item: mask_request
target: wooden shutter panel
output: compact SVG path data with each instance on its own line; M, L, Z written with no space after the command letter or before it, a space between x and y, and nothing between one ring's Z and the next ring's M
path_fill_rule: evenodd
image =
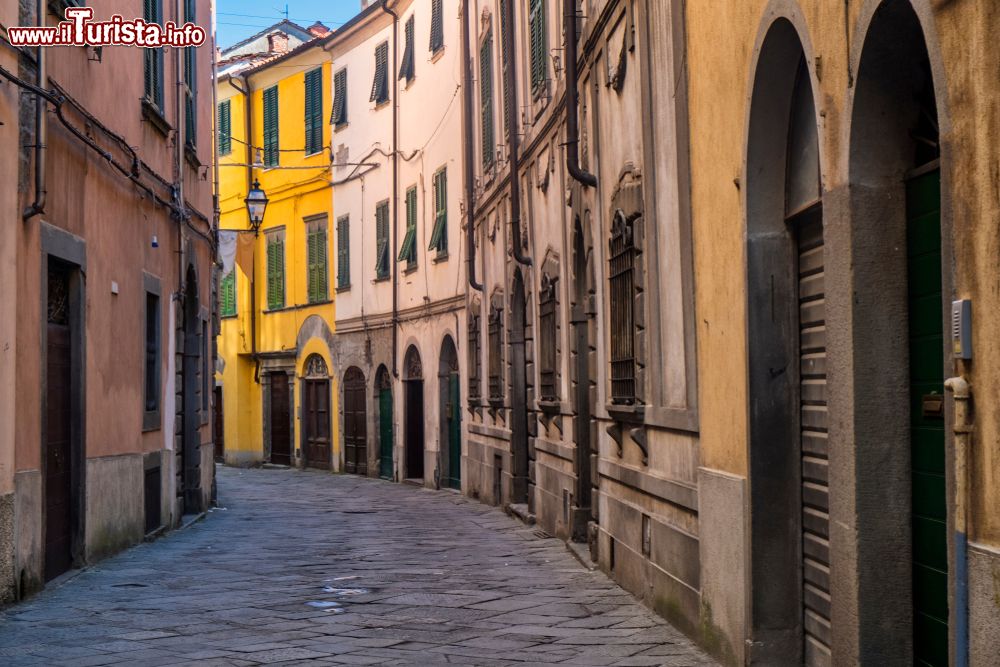
M382 103L388 99L388 43L384 42L376 47L375 58L376 56L376 67L371 96L370 100L377 103Z
M230 100L225 100L219 104L218 111L217 125L218 147L218 151L220 155L228 155L231 151L231 105Z
M331 118L331 123L336 126L346 123L347 119L347 69L342 69L335 74L334 81L335 94Z
M305 78L305 121L306 153L316 153L322 149L322 126L321 122L322 104L322 69L318 68L306 73Z
M316 233L317 271L316 269L317 278L316 301L326 301L328 294L328 287L327 232L325 223Z
M432 16L429 47L431 52L435 52L439 50L444 46L443 37L443 15L442 0L433 0L432 5Z
M278 91L275 85L263 91L263 114L264 164L268 166L276 166L279 161L278 140Z
M495 142L493 134L492 66L492 28L487 34L480 51L480 63L481 129L482 157L484 169L490 167L494 162L494 150Z
M414 22L415 18L412 14L405 24L405 44L403 57L398 78L404 79L408 82L412 80L415 74L414 57Z

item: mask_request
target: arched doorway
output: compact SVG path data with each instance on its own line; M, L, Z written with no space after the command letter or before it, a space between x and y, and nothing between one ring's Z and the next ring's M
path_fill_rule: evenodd
M798 32L789 20L782 18L771 24L761 45L753 84L747 152L746 175L749 387L750 391L750 482L753 663L772 665L829 665L834 659L832 634L826 380L826 331L823 206L817 118L810 72Z
M513 477L512 482L512 503L528 503L530 511L532 501L529 489L528 430L527 391L527 363L525 346L526 332L526 300L524 280L520 268L515 270L511 296L511 328L510 332L511 364L511 437Z
M352 474L367 475L367 427L365 379L362 371L356 367L351 366L346 372L344 378L344 424L345 472Z
M182 419L181 445L177 454L178 472L177 492L181 499L183 513L188 514L201 511L200 428L201 391L202 383L200 378L202 342L201 337L202 329L199 317L200 304L197 275L193 265L189 265L186 272L183 307L183 344L181 369L182 373L182 397L181 401Z
M328 371L326 363L322 357L314 354L309 357L306 362L305 376L303 380L303 408L302 435L304 466L328 470L331 466L330 384Z
M385 365L380 365L375 376L375 390L376 408L378 412L378 468L379 476L385 479L392 480L394 476L393 453L394 438L392 385L390 375Z
M949 580L955 556L949 557L947 432L942 398L944 378L953 372L945 337L951 268L942 249L948 246L950 234L942 226L940 126L947 120L936 94L937 88L921 22L910 2L895 0L882 2L874 12L862 43L850 119L850 228L854 270L854 364L864 378L857 380L856 394L867 384L869 369L878 368L878 391L867 393L864 406L855 407L854 430L855 462L859 488L877 493L858 492L859 577L859 608L890 597L894 602L891 609L881 608L873 618L858 618L861 628L877 623L888 630L862 631L862 650L874 655L866 642L888 655L894 641L897 660L923 665L947 665L954 652L949 650L950 621L956 617L949 600ZM964 624L954 624L957 648L965 648Z
M411 346L407 351L404 362L404 404L405 412L404 423L405 475L407 479L424 481L424 452L425 448L423 379L421 358L415 346Z
M588 523L594 518L591 506L592 497L591 476L591 417L590 394L591 383L590 370L590 342L589 338L590 318L588 307L591 289L588 284L589 272L588 268L589 248L580 217L575 215L573 242L573 301L571 317L572 345L575 376L573 397L575 414L573 427L576 453L574 460L574 470L576 481L575 493L577 512L572 525L572 540L585 543L588 539Z
M458 357L454 342L451 336L446 335L442 343L439 365L439 384L441 479L444 486L457 490L461 490L461 457L462 459L460 385Z

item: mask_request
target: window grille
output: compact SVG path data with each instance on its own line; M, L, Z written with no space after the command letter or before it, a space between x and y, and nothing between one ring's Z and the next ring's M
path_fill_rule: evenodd
M632 405L636 402L635 318L635 248L633 222L619 210L615 214L611 233L609 266L611 335L611 396L613 404Z
M539 335L540 397L544 400L554 401L558 400L557 371L557 278L552 278L547 274L543 274L539 299Z
M481 316L479 312L470 312L468 316L468 344L469 394L470 400L478 400L481 396L481 357L480 324Z
M503 376L503 309L499 307L492 307L488 324L489 348L489 398L493 401L502 400L504 395Z

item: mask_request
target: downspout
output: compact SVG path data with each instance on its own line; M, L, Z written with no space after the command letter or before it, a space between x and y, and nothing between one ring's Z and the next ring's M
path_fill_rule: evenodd
M579 157L578 98L577 23L576 0L564 0L566 68L566 150L567 168L572 178L586 187L595 187L597 183L596 176L580 168Z
M184 222L187 215L184 205L183 172L183 155L185 140L185 119L183 113L184 106L183 91L183 49L176 48L175 71L176 80L175 84L176 94L175 106L177 127L175 131L174 170L174 196L179 218L177 228L178 284L178 299L182 305L182 310L185 316L188 310L185 300L186 292L186 274L184 264ZM182 0L177 0L175 4L176 16L178 20L183 18L183 11ZM186 335L188 323L184 323Z
M393 21L392 38L392 68L388 74L393 86L392 97L392 159L393 167L392 182L392 218L389 259L392 263L392 355L393 377L399 378L398 361L398 330L399 326L398 305L398 263L394 258L397 240L398 208L398 80L397 76L398 68L398 15L389 6L390 0L381 0L381 9L392 17Z
M467 210L467 260L466 260L468 283L473 290L483 292L483 285L476 280L475 263L475 239L474 214L475 202L473 141L465 140L464 147L466 204ZM471 41L468 10L470 0L466 0L463 6L462 16L463 26L462 30L463 44L463 95L466 137L471 136L473 125L473 98L471 81L473 82Z
M955 645L954 666L967 667L969 642L968 558L967 554L968 538L968 470L973 426L969 417L970 387L964 377L952 377L945 382L945 389L953 393L954 405L954 419L953 430L955 442L954 451L955 495L953 530L955 573Z
M233 83L235 77L231 76L227 82L244 97L244 126L246 130L246 138L244 142L246 171L246 190L248 194L252 186L253 154L253 132L251 106L252 99L249 79L245 77L241 78L243 89ZM250 291L251 357L254 362L254 380L258 385L260 381L259 372L259 360L257 351L256 324L256 252L254 252ZM255 251L257 244L255 231Z
M505 76L507 91L510 98L507 112L509 151L512 243L513 255L516 261L525 266L532 266L531 258L524 256L521 241L521 223L520 219L521 209L519 179L519 130L517 122L518 110L516 80L516 48L510 48L510 59ZM509 45L513 46L515 17L512 0L504 3L506 29L502 39Z
M43 213L46 201L45 172L45 153L48 132L45 114L47 107L45 99L36 96L35 103L34 138L35 142L34 149L35 164L34 183L35 195L34 200L25 210L22 215L23 220L27 220L36 215ZM46 85L45 48L40 46L36 50L37 84L40 89L44 89ZM46 24L46 5L45 0L36 0L36 11L37 25L44 28Z

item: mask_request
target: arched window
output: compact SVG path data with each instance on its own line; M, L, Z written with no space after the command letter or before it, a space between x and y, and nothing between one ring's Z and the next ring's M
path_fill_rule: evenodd
M612 404L631 405L636 404L635 312L635 266L636 250L633 225L634 219L627 217L621 209L615 212L611 230L609 280L610 285L611 391Z

